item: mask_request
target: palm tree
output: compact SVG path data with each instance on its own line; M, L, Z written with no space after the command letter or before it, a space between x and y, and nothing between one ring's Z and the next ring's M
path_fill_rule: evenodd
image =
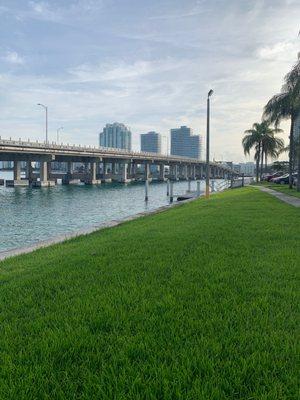
M260 123L254 123L251 129L245 131L245 135L242 141L243 148L245 154L250 154L250 152L253 148L255 151L254 158L256 161L256 178L257 182L262 176L264 158L267 166L267 157L277 158L281 150L284 146L283 140L275 137L276 133L282 132L282 130L277 128L270 128L270 121L264 121ZM261 162L261 169L259 167Z
M294 158L293 156L295 151L294 140L294 127L295 121L300 112L300 58L299 56L298 61L290 72L286 75L284 80L285 82L280 93L273 96L264 108L264 118L278 126L282 120L287 119L291 120L289 141L290 139L289 148L289 184L292 189L292 178ZM300 167L300 162L298 159L298 171ZM300 154L297 158L300 159Z
M255 151L254 158L256 162L256 180L258 183L259 177L259 166L261 154L261 146L262 132L262 128L260 123L254 123L251 129L244 131L245 135L242 141L242 144L244 149L244 153L245 155L250 154L250 150L254 149Z

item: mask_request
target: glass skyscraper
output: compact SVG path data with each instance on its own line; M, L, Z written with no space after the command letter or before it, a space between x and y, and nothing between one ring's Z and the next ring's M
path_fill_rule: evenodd
M161 135L158 133L154 132L150 132L145 134L141 134L141 151L144 152L161 153Z
M202 140L201 136L197 135L193 135L192 129L185 126L181 126L180 128L176 129L171 129L171 155L183 156L189 158L200 159L201 157L202 144Z
M99 143L101 147L107 147L112 148L125 149L131 151L131 145L132 141L131 136L131 132L124 124L120 123L115 123L111 124L106 124L102 131L99 135Z

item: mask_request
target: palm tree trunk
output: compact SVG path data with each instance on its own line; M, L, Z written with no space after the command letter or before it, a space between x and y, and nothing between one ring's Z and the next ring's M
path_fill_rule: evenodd
M298 168L297 183L297 191L300 192L300 149L298 152Z
M289 140L290 138L290 142L289 161L289 187L291 190L293 186L292 177L293 172L294 152L294 129L294 117L292 114L291 118L290 135Z
M297 183L297 191L300 192L300 134L297 139L298 139L297 142L298 142L297 145L297 157L298 161L297 166L298 166L297 170L298 168Z
M256 161L256 181L258 184L259 180L259 160L260 158L259 155Z
M260 176L260 180L262 180L263 170L263 166L264 154L264 150L262 145L261 147L261 163Z
M259 169L261 149L261 144L259 143L257 154L256 165L256 181L258 184L259 180Z
M267 151L265 154L265 171L267 174Z

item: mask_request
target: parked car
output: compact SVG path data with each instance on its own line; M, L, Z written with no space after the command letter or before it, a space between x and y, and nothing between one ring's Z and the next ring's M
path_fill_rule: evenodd
M284 184L289 182L289 174L285 174L283 175L282 175L278 177L271 179L271 182L278 184Z
M271 174L267 175L265 179L267 180L265 181L272 181L270 180L281 176L284 174L282 171L278 171L278 172Z
M289 182L289 174L284 174L286 175L283 175L279 177L272 179L272 182L278 184L288 184ZM294 173L292 176L292 182L294 183L295 178L297 178L298 173Z

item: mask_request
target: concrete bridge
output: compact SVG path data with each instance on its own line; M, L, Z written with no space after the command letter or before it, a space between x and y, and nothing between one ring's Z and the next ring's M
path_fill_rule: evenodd
M142 180L147 182L152 179L163 181L167 179L174 180L199 180L205 177L206 169L205 162L196 159L152 153L127 151L122 149L117 149L75 145L62 145L54 143L46 143L6 140L0 138L0 161L14 161L14 179L8 182L10 186L26 186L30 185L41 186L54 186L58 175L53 172L53 162L67 163L67 171L61 176L64 184L78 183L80 180L87 184L100 184L104 182L116 181L125 183L136 180ZM237 174L227 166L211 162L210 167L210 178L229 178ZM83 163L85 169L81 173L74 171L74 163ZM33 174L32 162L40 162L39 174ZM21 178L21 161L26 162L26 173L25 178ZM151 165L157 166L154 173Z

